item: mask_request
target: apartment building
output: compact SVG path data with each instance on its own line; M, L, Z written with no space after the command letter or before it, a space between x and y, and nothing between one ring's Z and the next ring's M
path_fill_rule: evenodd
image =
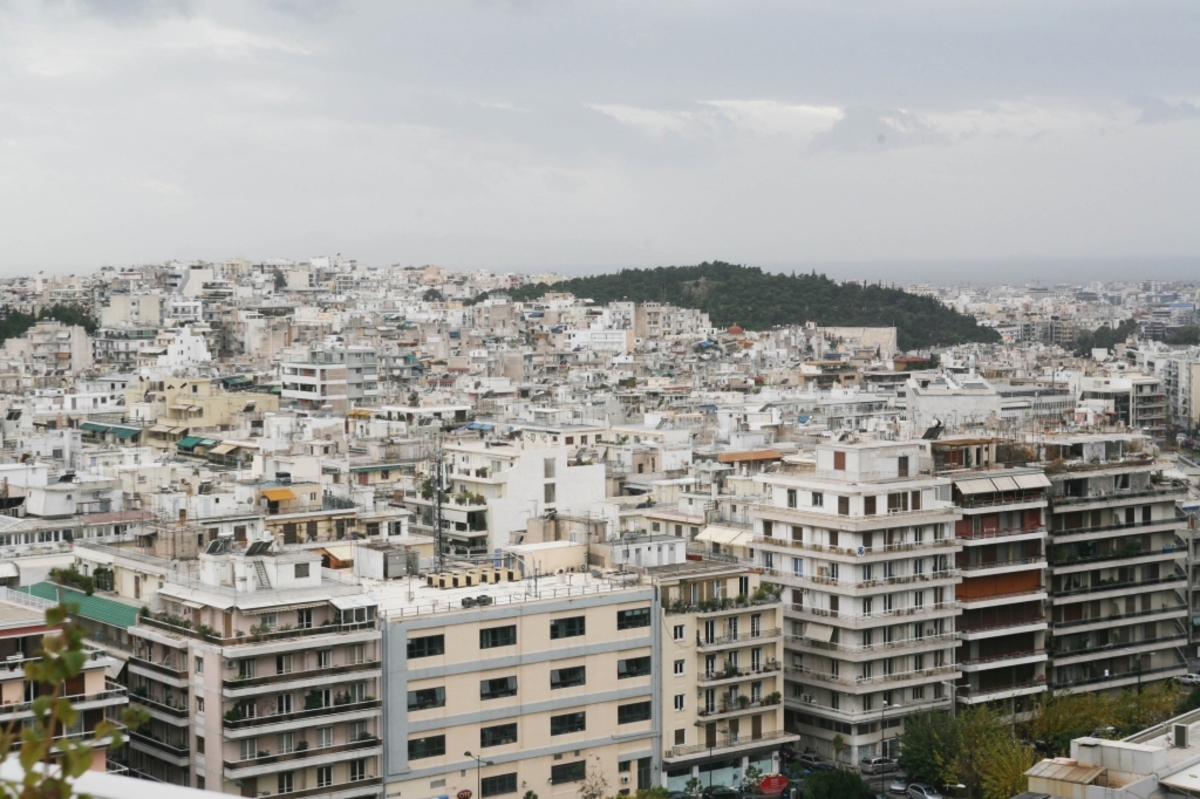
M40 659L43 636L53 631L46 623L45 612L56 603L0 587L0 721L0 727L7 729L33 718L33 702L42 692L41 686L28 680L24 671L25 664ZM86 656L82 673L66 682L64 693L79 713L74 723L60 730L54 738L88 739L93 748L91 771L121 771L123 767L108 760L109 737L96 738L96 726L105 720L119 723L121 712L129 703L125 688L109 680L107 674L119 667L119 662L100 649L85 644Z
M1137 374L1128 375L1083 377L1081 383L1081 401L1086 404L1090 401L1100 402L1115 422L1146 433L1157 440L1163 439L1166 431L1167 398L1162 379L1156 376Z
M222 538L199 556L199 581L171 580L156 592L153 612L130 630L134 648L128 667L133 702L148 711L151 722L131 734L129 767L146 778L236 795L353 799L378 796L381 783L381 660L374 602L356 586L323 579L318 554L303 551L277 552L262 542L234 552Z
M663 787L680 792L694 776L704 785L737 785L749 766L768 774L780 771L780 747L798 741L800 736L785 730L783 700L783 607L778 588L764 581L758 570L729 563L694 560L647 569L647 576L659 589L663 615L659 690L663 704Z
M1188 639L1187 522L1175 503L1186 496L1186 489L1162 477L1163 463L1150 455L1151 442L1138 435L1099 434L1047 436L1042 444L1050 486L1050 537L1051 689L1072 691L1120 689L1184 674L1188 662L1182 649Z
M450 575L430 575L428 585L384 584L382 594L386 716L384 792L393 797L459 796L478 793L481 797L520 796L529 790L543 797L576 797L582 780L594 774L607 782L607 793L630 793L659 784L661 778L660 727L662 716L657 686L662 616L654 587L557 568L541 579L520 579L520 570L488 568ZM535 559L544 567L558 557L578 561L580 548L556 542L539 546Z
M301 353L289 353L280 364L280 375L282 382L281 400L294 403L303 408L318 409L324 408L341 412L357 406L374 404L380 398L378 353L374 347L362 345L340 345L335 347L316 347Z
M892 754L906 715L948 705L948 686L963 676L955 664L958 570L955 563L963 547L953 531L960 516L951 503L951 480L932 475L928 442L847 441L817 445L814 463L792 462L785 471L761 476L769 500L755 507L754 560L785 589L786 727L824 755L854 762L863 757ZM834 736L840 736L846 751L834 752Z
M1051 484L1039 468L960 468L968 463L997 463L998 439L962 437L932 442L935 459L954 482L954 501L962 516L955 524L955 538L963 545L955 564L964 577L955 590L961 613L956 625L960 641L956 661L963 675L956 689L957 701L967 704L990 703L1013 715L1028 710L1032 696L1046 692L1048 656L1046 646L1048 623L1045 615L1046 587L1047 492Z

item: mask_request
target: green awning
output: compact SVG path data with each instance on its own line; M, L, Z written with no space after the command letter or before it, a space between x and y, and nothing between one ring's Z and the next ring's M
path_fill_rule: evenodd
M251 382L249 377L242 375L235 375L222 378L222 383L228 386L232 386L245 384Z
M102 433L108 432L111 428L107 425L86 421L80 424L80 430Z
M278 385L273 386L269 389L269 393L276 394L281 394L282 386Z
M75 590L61 587L49 582L40 582L23 588L19 591L53 602L58 602L61 593L61 600L78 604L80 616L111 626L124 629L137 624L139 607L98 596L90 596Z
M182 439L176 443L177 448L182 449L190 450L200 444L204 439L197 436L189 436Z
M119 440L126 440L138 435L142 429L137 428L111 427L110 430Z
M218 440L209 438L201 438L195 446L211 447L215 447L219 442Z

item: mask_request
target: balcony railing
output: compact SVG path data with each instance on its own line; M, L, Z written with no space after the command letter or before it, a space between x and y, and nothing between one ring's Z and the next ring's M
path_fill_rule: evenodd
M224 760L223 764L225 769L232 771L275 763L352 751L381 746L380 738L370 737L344 744L329 747L296 749L290 752L273 754L266 756L234 761Z
M757 632L751 632L720 636L705 637L697 630L697 645L701 647L722 646L777 637L781 635L781 627L767 628Z
M165 659L161 664L137 655L131 655L129 661L136 665L158 673L174 677L186 677L188 671L185 658L181 657ZM148 621L144 617L143 622Z
M360 702L329 706L292 712L241 718L225 718L224 723L225 728L231 730L243 729L256 726L268 725L312 718L321 718L344 713L380 708L381 703L378 699Z
M756 668L706 671L697 676L699 683L719 682L729 680L745 679L780 671L781 667L778 662L772 662Z
M381 661L369 661L361 663L335 666L251 677L236 677L223 679L223 686L228 689L237 689L321 677L330 677L381 668Z
M310 796L340 793L361 789L365 795L377 796L379 791L369 789L382 785L382 778L372 776L363 779L333 784L326 786L272 794L277 799L302 799Z
M973 632L997 630L1047 622L1047 616L1040 614L1036 614L1014 619L1010 619L993 623L987 623L969 624L965 618L958 619L958 629L960 633L969 633Z
M1099 526L1087 526L1079 528L1052 530L1050 532L1053 541L1058 542L1062 540L1077 537L1090 536L1098 533L1146 527L1168 525L1177 523L1182 525L1186 525L1186 519L1178 517L1146 521L1136 521L1132 523L1122 523Z
M749 736L720 736L711 747L706 744L699 744L675 746L664 752L664 758L675 758L712 751L716 755L729 748L745 746L762 742L770 742L782 739L798 739L798 735L781 730L765 733L757 737Z
M1046 654L1046 649L1039 649L1021 650L995 654L985 656L970 658L965 658L960 661L960 665L969 666L988 664Z
M1116 654L1143 646L1172 643L1179 644L1186 642L1187 638L1186 633L1178 632L1169 635L1155 638L1124 642L1110 642L1106 644L1079 648L1073 648L1055 649L1052 654L1056 658L1066 658L1100 652L1110 652Z
M163 740L145 731L130 730L128 734L130 739L159 750L176 757L189 757L190 748L186 742L178 745Z
M233 646L251 643L265 643L319 635L327 635L358 631L374 630L375 620L362 622L339 624L334 623L312 627L273 631L233 637L228 637L206 634L195 629L174 624L149 616L142 616L138 624L179 635L225 646ZM140 661L145 664L150 661Z
M956 533L956 537L961 540L971 541L1001 539L1012 536L1025 535L1032 533L1046 532L1048 528L1043 524L1003 529L972 531L965 533Z
M702 707L696 714L701 717L719 716L750 711L767 707L774 707L780 705L781 699L772 700L764 699L752 700L748 698L744 703L739 700L729 701L724 699L718 706L710 707Z
M963 565L958 567L964 572L970 572L981 571L989 569L1038 564L1046 564L1046 555L1037 555L1037 556L999 561L969 564Z
M1178 537L1173 544L1163 545L1160 549L1144 548L1124 548L1120 550L1081 556L1052 558L1049 562L1051 566L1071 566L1089 563L1140 558L1165 555L1183 554L1187 553L1187 546Z
M958 540L952 536L918 542L913 541L869 547L847 547L835 546L786 538L754 534L753 539L756 543L771 544L817 552L827 552L852 557L862 557L874 555L892 555L898 552L906 552L919 549L957 546Z
M1053 683L1053 688L1064 688L1095 684L1117 680L1134 678L1145 679L1154 675L1174 671L1185 671L1187 667L1186 663L1180 662L1179 664L1151 669L1122 672L1110 672L1107 676L1102 675L1071 680L1057 681Z
M1188 609L1186 604L1178 605L1119 614L1115 614L1074 620L1054 621L1051 626L1055 629L1059 629L1090 624L1120 621L1153 615L1178 613L1186 616Z
M108 681L106 690L90 694L80 694L63 697L77 707L82 704L110 700L125 699L127 695L127 688ZM4 704L0 706L0 718L13 714L31 712L37 699L32 701Z
M1062 597L1096 593L1105 591L1144 587L1182 581L1187 579L1187 575L1183 573L1176 573L1171 575L1155 579L1106 583L1102 583L1095 585L1055 591L1054 597Z
M160 702L146 695L141 694L135 689L130 696L130 700L131 704L139 704L149 709L161 712L181 718L187 718L189 715L188 707L184 706Z
M1051 505L1070 505L1111 500L1119 501L1126 499L1156 496L1164 496L1172 494L1181 495L1185 493L1185 488L1161 488L1145 489L1136 491L1130 490L1115 490L1110 492L1090 494L1083 496L1075 496L1059 495L1051 497ZM1084 472L1079 476L1084 477L1088 474Z
M788 641L803 646L835 652L854 653L869 653L928 645L933 646L958 642L959 635L952 632L925 636L920 638L913 638L907 637L877 644L861 645L852 646L830 641L822 641L802 636L788 636Z

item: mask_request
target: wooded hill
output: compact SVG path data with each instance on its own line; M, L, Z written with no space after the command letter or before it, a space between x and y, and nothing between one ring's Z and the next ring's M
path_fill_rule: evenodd
M975 319L947 307L933 299L876 284L838 283L820 274L770 274L759 268L719 262L706 262L698 265L635 269L568 280L551 286L539 285L504 292L516 300L533 300L550 291L564 291L601 304L624 300L640 302L657 301L707 311L714 326L727 327L735 324L749 330L763 330L779 325L798 325L811 321L823 326L896 327L900 349L909 350L971 342L995 342L1001 337L993 330L979 325Z

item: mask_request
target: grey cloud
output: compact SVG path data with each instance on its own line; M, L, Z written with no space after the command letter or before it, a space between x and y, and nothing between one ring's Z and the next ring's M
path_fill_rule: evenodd
M1143 96L1131 99L1131 104L1140 110L1139 122L1143 124L1156 124L1200 119L1200 105L1182 101L1174 104L1160 98Z
M829 129L815 136L810 145L810 151L815 153L828 150L862 153L909 147L928 146L943 146L950 143L950 139L938 131L926 120L919 115L907 110L858 107L845 108L844 116Z
M130 24L182 15L193 15L196 10L196 0L56 0L55 4L80 11L85 14L117 23Z

